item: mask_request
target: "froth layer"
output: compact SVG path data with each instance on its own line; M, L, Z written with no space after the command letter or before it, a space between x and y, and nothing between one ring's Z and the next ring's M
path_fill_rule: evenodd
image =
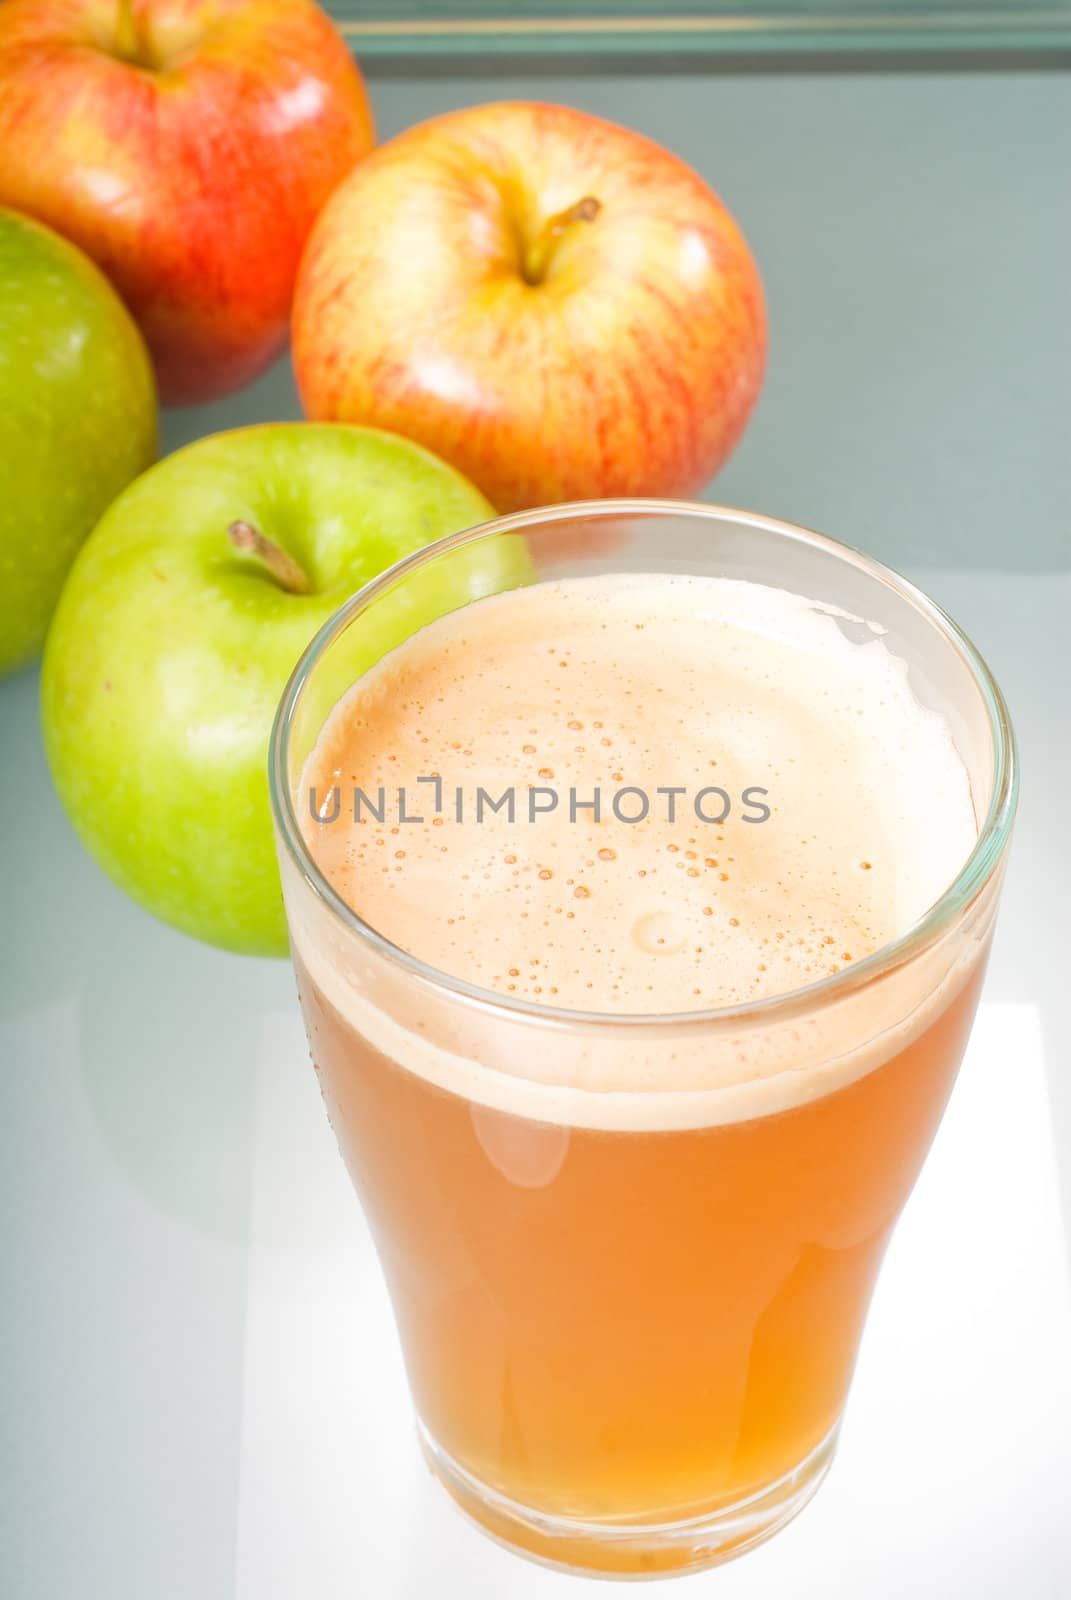
M489 1008L432 987L361 948L327 921L322 907L307 899L304 915L291 913L291 936L301 984L311 984L353 1039L354 1070L368 1048L434 1087L470 1101L474 1116L506 1114L549 1131L578 1128L608 1132L651 1133L713 1127L788 1111L846 1087L918 1043L949 1009L981 967L996 900L993 884L960 928L907 965L792 1019L755 1017L737 1023L617 1021L554 1024L552 1010L535 1017ZM306 897L304 884L293 883L290 906Z
M975 841L975 821L967 776L944 723L912 696L903 664L886 649L877 631L783 591L727 579L630 574L548 583L482 600L423 629L358 682L330 717L303 775L304 831L313 856L342 897L393 944L479 987L557 1007L609 1013L677 1013L736 1004L805 986L850 964L906 931L951 883ZM497 799L512 790L515 810L476 810L479 791ZM381 822L362 801L354 818L354 790L387 798ZM313 821L304 799L311 789L323 814L339 813L332 822Z

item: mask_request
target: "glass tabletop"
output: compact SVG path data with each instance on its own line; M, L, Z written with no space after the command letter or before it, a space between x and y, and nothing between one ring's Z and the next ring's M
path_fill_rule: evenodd
M1066 1327L1066 1223L1071 1221L1071 1090L1064 925L1071 884L1066 838L1071 547L1067 541L1070 326L1065 313L1071 213L1061 204L1071 86L1062 73L590 78L394 79L373 84L381 136L454 105L537 92L640 127L702 169L738 215L763 267L772 318L767 390L744 444L707 496L791 517L858 544L913 576L969 630L1006 689L1023 748L1024 798L978 1037L915 1220L905 1218L902 1270L932 1322L874 1318L874 1344L864 1349L857 1430L905 1460L920 1447L876 1376L904 1349L941 1425L909 1503L927 1529L913 1556L896 1547L908 1501L866 1502L849 1459L790 1537L802 1595L975 1594L1057 1600L1071 1591L1071 1550L1055 1495L1071 1470L1071 1417L1058 1338ZM399 1412L382 1455L375 1431L397 1395L385 1302L319 1111L287 964L223 956L152 921L107 881L77 845L52 790L40 745L35 671L0 684L0 1064L2 1470L0 1582L6 1600L293 1599L541 1596L570 1585L491 1551L434 1497ZM219 428L300 414L287 362L236 401L167 416L166 449ZM784 1594L788 1580L776 1540L765 1554L696 1582L696 1593ZM1000 1236L1015 1294L987 1296L983 1256L1000 1197L1009 1200ZM948 1315L945 1245L968 1232L966 1299ZM1004 1080L1019 1086L1004 1162L988 1161ZM1043 1489L1006 1516L1005 1477L1034 1473ZM1006 1358L1012 1374L996 1408L984 1398L985 1360ZM356 1354L382 1350L381 1391L358 1383ZM946 1378L924 1372L931 1325ZM359 1524L353 1495L363 1485L370 1496ZM1048 1319L1023 1360L1034 1319Z

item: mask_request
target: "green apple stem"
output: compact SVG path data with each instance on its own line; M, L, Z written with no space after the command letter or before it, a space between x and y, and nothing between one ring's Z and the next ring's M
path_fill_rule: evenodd
M300 564L287 552L248 521L238 519L227 528L228 536L234 548L258 563L282 589L293 594L308 594L312 592L310 580Z
M569 207L547 219L535 237L522 251L522 269L525 280L532 285L543 283L553 254L562 237L578 223L590 223L598 216L602 208L602 202L589 194Z

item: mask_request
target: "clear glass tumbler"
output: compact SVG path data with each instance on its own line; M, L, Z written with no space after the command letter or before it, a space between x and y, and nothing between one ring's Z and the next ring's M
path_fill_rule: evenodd
M806 1504L829 1466L874 1282L893 1226L918 1174L954 1080L981 985L1017 793L1013 741L1004 701L985 664L959 629L913 586L850 548L772 518L709 506L640 501L579 504L524 513L445 539L400 563L347 602L307 649L283 697L271 742L271 788L292 950L310 1043L330 1118L375 1237L397 1320L427 1461L451 1494L480 1525L519 1550L575 1570L638 1576L713 1564L766 1538ZM477 989L396 948L341 900L313 862L300 830L302 769L331 707L370 663L427 616L533 578L625 572L713 574L781 587L881 629L886 647L904 662L915 697L946 719L971 781L978 841L955 881L904 936L805 989L731 1008L689 1014L612 1016L565 1011ZM706 1126L700 1110L712 1084L741 1082L740 1061L750 1063L738 1105ZM818 1091L798 1098L801 1073Z

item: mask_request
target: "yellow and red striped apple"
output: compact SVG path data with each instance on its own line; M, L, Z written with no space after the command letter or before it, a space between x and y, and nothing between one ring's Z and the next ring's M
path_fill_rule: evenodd
M707 184L683 162L645 137L579 111L547 104L497 103L440 116L381 146L339 187L314 228L298 275L292 340L299 387L309 417L371 424L404 433L452 462L503 511L562 500L622 495L688 495L700 489L724 461L745 427L761 386L767 337L759 275L739 227Z
M294 278L306 235L329 193L373 143L371 114L360 74L340 35L313 0L6 0L0 7L0 202L32 215L73 240L108 273L141 326L155 361L162 398L169 404L203 400L237 389L270 363L285 344Z

